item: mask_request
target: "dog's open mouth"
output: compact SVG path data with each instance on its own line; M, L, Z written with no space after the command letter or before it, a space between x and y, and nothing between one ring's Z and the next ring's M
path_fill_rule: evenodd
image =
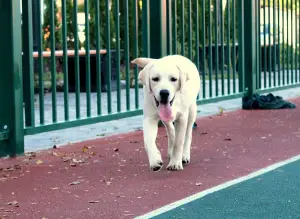
M159 102L154 95L154 99L157 107L159 107L160 103ZM175 95L172 100L169 102L170 106L172 106L175 98ZM162 104L165 105L167 104Z
M161 119L162 120L167 122L168 121L172 120L173 118L171 106L173 105L174 99L176 97L173 97L173 98L170 102L166 103L161 103L154 97L156 105L159 111L160 112L158 112Z

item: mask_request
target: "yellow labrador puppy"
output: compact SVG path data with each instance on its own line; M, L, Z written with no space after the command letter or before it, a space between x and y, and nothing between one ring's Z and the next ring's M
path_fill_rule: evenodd
M168 170L179 170L183 169L183 164L190 163L190 152L192 137L192 131L193 125L196 119L197 111L196 99L200 89L200 77L197 68L193 62L186 58L180 55L171 55L158 59L144 58L142 57L134 59L132 62L143 68L139 73L138 79L144 84L144 104L143 108L144 118L143 122L144 142L149 161L150 167L154 171L159 171L162 167L163 163L160 152L156 145L156 140L158 129L158 121L161 120L164 124L166 128L168 137L168 153L170 161L167 167ZM172 123L175 122L175 127Z

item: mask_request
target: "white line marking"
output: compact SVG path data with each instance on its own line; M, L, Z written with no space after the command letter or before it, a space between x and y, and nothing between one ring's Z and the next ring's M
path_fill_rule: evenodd
M288 159L271 165L267 167L251 173L248 175L232 180L211 188L195 194L167 205L145 214L134 218L137 219L141 219L154 217L164 213L178 207L203 197L207 195L218 191L227 188L231 186L242 182L256 177L259 176L276 169L280 167L296 161L300 160L300 155L296 156Z

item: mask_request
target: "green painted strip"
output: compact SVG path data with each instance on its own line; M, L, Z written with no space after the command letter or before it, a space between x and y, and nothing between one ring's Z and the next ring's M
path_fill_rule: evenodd
M89 22L85 22L85 55L86 79L86 101L87 107L86 112L87 117L90 117L91 115L91 81L90 62L90 47L89 32L90 34L89 27ZM85 0L84 3L84 9L85 17L85 21L89 21L89 0Z
M96 81L97 91L97 115L101 115L102 113L102 103L101 92L102 88L101 83L102 82L101 77L101 57L100 50L101 46L100 35L100 25L102 24L100 20L100 14L99 10L96 10L95 13L96 34L96 61L97 59L96 68L96 77L97 83ZM101 0L96 0L96 9L100 9L100 5L99 1Z
M39 87L39 105L40 119L40 123L41 125L44 124L44 82L44 64L43 60L44 60L42 55L43 49L43 45L42 26L42 20L41 16L38 16L37 20L38 26L40 29L38 32L38 68L39 83L38 81ZM37 1L37 8L41 8L41 1Z
M53 1L51 1L50 6L50 32L51 52L51 82L52 106L52 120L53 122L57 122L57 111L56 92L56 64L55 49L56 51L55 44L55 34L56 30L55 21L55 9L54 11L55 4L54 6L55 2Z
M180 22L181 38L181 55L184 56L185 56L185 30L184 25L186 21L185 20L185 0L181 0L180 5L181 6L180 9Z
M111 114L112 110L112 106L111 89L111 40L110 17L110 1L108 0L106 0L105 9L106 19L105 24L106 22L106 39L108 39L106 42L106 48L107 52L106 57L106 75L107 93L107 110L108 114Z
M201 12L202 16L202 64L203 68L202 73L202 95L203 99L206 98L206 80L205 82L206 74L206 49L205 30L206 25L205 24L205 19L206 15L205 10L205 1L202 1L202 8Z
M192 18L191 14L192 16L192 11L191 6L192 8L191 0L188 0L188 22L187 20L188 24L188 58L192 60Z
M125 34L124 32L125 37L124 42L125 40L125 65L126 83L126 109L129 110L130 110L130 71L129 66L130 62L129 57L129 21L128 2L128 0L124 0L124 6L125 28L124 27Z
M135 39L134 48L134 56L137 57L139 56L139 26L138 22L139 18L139 9L138 11L139 4L137 0L134 5L133 3L134 21L134 41ZM139 109L139 91L138 74L138 67L139 66L135 65L134 70L134 74L135 86L134 84L135 90L135 108L138 109Z
M173 0L172 3L172 22L173 20L172 25L172 35L173 39L177 39L177 0ZM178 51L177 50L177 40L173 40L173 52L175 55Z
M209 97L212 97L213 93L212 95L212 18L211 11L212 10L207 10L209 11L208 20L208 30L209 46ZM209 9L210 9L211 5L211 0L209 0L209 4L208 5ZM205 80L205 79L206 78L202 79Z
M221 89L222 95L225 95L225 80L224 73L225 75L224 68L225 63L224 61L225 57L224 50L224 18L224 14L223 10L219 10L221 11L220 18L220 26L221 44ZM220 8L223 9L223 1L220 1Z
M26 126L35 126L34 94L34 83L33 60L33 56L32 58L33 49L32 16L32 0L27 0L25 4L22 4L23 18L23 38L22 36L23 44L23 55L22 59L23 65L22 67L23 71L23 88L25 108L25 122Z
M62 28L63 52L63 69L64 87L64 110L65 120L68 121L69 119L69 106L68 89L69 91L68 82L68 57L67 52L68 48L67 35L68 28L67 30L67 13L66 6L67 8L66 1L62 1Z
M116 90L117 96L117 111L120 112L121 112L121 88L120 83L121 85L120 76L120 40L116 40L116 68L117 76L116 74L117 86L117 92ZM119 17L120 11L120 7L119 0L114 1L115 7L114 15L115 19L115 25L116 39L120 39L120 15Z
M75 91L76 109L76 117L78 120L81 116L80 115L80 89L79 64L79 51L78 53L79 46L78 27L78 25L77 16L74 16L78 14L78 0L74 0L73 5L73 15L74 41L74 50L75 72Z
M215 36L215 59L214 57L215 63L215 95L218 96L219 96L219 56L218 52L219 46L219 39L218 34L219 36L217 21L218 23L219 17L219 9L217 8L218 4L218 0L215 0L214 4L216 9L214 14L214 18L215 24L214 23L215 29L214 28Z

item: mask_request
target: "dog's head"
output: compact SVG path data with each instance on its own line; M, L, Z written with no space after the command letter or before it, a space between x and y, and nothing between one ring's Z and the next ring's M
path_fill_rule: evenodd
M177 92L181 90L183 86L186 81L186 75L175 63L171 63L163 59L138 58L135 58L132 62L143 68L139 74L139 79L153 96L153 100L155 104L159 109L161 117L168 117L169 114Z

